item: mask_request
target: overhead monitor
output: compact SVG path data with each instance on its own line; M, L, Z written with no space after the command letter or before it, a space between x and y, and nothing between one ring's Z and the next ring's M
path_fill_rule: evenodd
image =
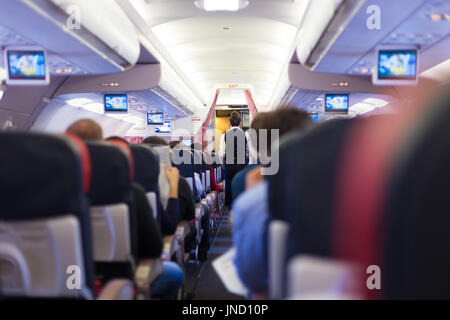
M147 115L147 121L148 125L163 125L164 123L164 118L163 113L157 112L148 112Z
M6 48L4 51L4 65L7 70L6 75L6 83L11 86L18 85L27 86L40 85L44 86L49 84L50 78L46 58L46 53L43 48L34 46L12 46Z
M188 147L190 148L192 144L192 139L185 139L183 140L182 141L182 146Z
M417 85L418 61L418 52L416 48L396 49L381 47L377 49L376 56L377 60L375 69L373 73L373 83L377 85Z
M104 102L105 112L114 112L127 113L128 111L128 101L127 94L105 94L104 97Z
M325 99L324 104L325 102L325 112L334 113L348 113L349 105L349 94L334 93L330 93L325 95Z
M158 133L171 133L172 129L172 126L171 121L164 121L164 123L163 125L159 125L155 126L155 132Z

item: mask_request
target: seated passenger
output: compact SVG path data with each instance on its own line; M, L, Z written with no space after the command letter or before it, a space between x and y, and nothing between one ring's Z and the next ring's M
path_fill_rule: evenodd
M166 181L164 178L165 172L161 171L159 183L160 191L160 198L161 202L158 205L159 209L158 212L162 212L162 214L158 216L161 221L163 235L171 235L175 233L178 224L180 220L185 220L184 217L185 212L181 211L180 200L178 196L180 194L184 194L185 187L178 173L178 180L176 185L169 185L166 189ZM143 139L143 143L154 145L162 145L167 146L168 144L164 139L154 136ZM176 168L172 168L171 172L178 171ZM170 197L169 194L175 195L176 192L177 197ZM173 190L175 188L178 190ZM195 218L195 211L194 216Z
M160 224L155 221L151 207L145 195L145 191L138 183L132 183L133 196L136 208L138 251L138 259L155 258L161 258L163 243ZM176 299L179 290L183 282L184 278L183 271L176 263L169 261L163 261L163 269L162 274L157 277L152 284L150 289L152 298L167 300ZM88 119L82 119L72 124L66 131L66 132L77 136L84 140L92 140L101 141L103 138L102 128L95 121ZM167 170L167 175L171 186L173 187L171 191L171 197L178 198L177 190L178 182L177 170ZM118 140L123 142L122 139L115 139L115 137L111 137L107 140Z
M267 227L269 214L268 205L268 186L261 173L261 165L246 174L246 191L237 198L232 208L234 216L233 223L233 244L236 249L236 255L234 259L238 274L243 283L252 293L254 298L266 298L268 281L267 234ZM252 120L252 126L257 132L262 129L268 129L267 150L267 155L271 155L270 132L271 129L278 129L280 137L291 131L304 127L305 129L313 125L312 121L306 113L295 108L287 108L265 113L260 113ZM260 155L263 147L255 140L253 145L256 145ZM265 118L271 121L260 121Z
M188 182L183 176L179 176L178 189L178 196L180 215L180 219L189 222L190 234L184 239L185 245L185 251L188 252L194 247L195 243L196 231L195 224L190 221L195 220L195 211L194 200L192 192ZM161 138L153 136L148 138L144 139L143 143L147 143L153 145L159 145L166 146L168 145L167 141Z

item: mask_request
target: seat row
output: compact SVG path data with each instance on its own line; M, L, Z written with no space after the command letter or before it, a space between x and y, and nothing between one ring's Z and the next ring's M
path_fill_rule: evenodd
M140 228L146 228L137 220L142 221L139 199L145 199L143 204L150 208L155 220L161 215L159 186L160 160L157 152L148 145L127 145L118 141L108 142L82 142L77 137L22 133L1 133L0 140L4 152L0 169L0 185L2 204L0 215L0 295L5 297L89 299L149 299L151 282L161 273L161 259L174 260L182 267L189 259L189 252L184 252L184 240L191 231L185 222L181 222L173 235L164 237L164 244L161 256L152 256L152 252L140 252L156 235L138 236ZM214 170L214 178L220 181L221 167L206 165L208 154L198 154L204 157L199 165L178 164L181 173L190 183L196 202L196 254L203 230L200 222L206 211L215 212L215 202L222 204L220 191L210 191L210 172ZM202 180L203 196L196 187L195 174ZM178 151L194 156L195 150Z
M308 299L312 298L433 299L450 299L450 256L448 252L450 240L450 219L447 197L450 182L448 165L450 153L449 127L450 113L449 85L443 88L421 88L421 95L399 106L395 115L381 115L326 122L306 134L297 133L280 146L280 169L277 175L269 177L269 203L271 220L268 239L269 269L269 291L272 298Z

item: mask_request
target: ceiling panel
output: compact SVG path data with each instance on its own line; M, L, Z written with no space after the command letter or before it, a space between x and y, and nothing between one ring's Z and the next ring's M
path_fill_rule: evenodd
M263 107L269 104L282 70L291 57L291 49L295 43L296 35L308 0L288 0L282 1L252 0L246 8L237 12L206 12L195 7L193 1L187 0L152 1L136 0L130 2L145 21L149 29L176 65L200 93L204 101L211 101L214 95L215 89L219 84L232 84L237 83L246 84L251 88L256 104ZM225 104L246 104L243 94L231 95L225 92L220 100Z

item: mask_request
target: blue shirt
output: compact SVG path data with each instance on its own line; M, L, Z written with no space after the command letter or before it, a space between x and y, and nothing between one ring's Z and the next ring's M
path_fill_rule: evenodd
M258 166L257 164L251 164L237 173L234 177L232 181L232 195L233 201L242 193L245 191L246 175L249 172Z
M267 249L265 233L269 217L268 204L268 183L265 181L240 195L233 204L233 244L236 249L236 254L234 260L238 275L246 287L252 292L261 292L267 289L268 275Z

